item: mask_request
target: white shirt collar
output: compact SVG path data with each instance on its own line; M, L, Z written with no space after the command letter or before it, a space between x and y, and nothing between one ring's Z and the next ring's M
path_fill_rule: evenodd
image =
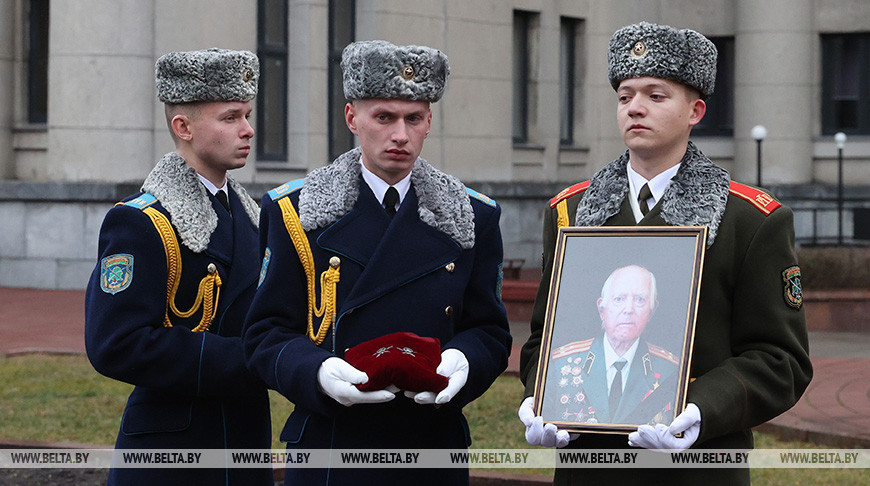
M638 338L622 356L618 356L605 334L603 338L603 343L606 369L607 373L608 392L613 379L616 373L613 363L622 359L626 360L626 363L622 369L622 385L624 389L628 380L628 376L631 364L638 348L639 342Z
M215 195L219 191L223 191L229 196L227 188L227 183L226 178L223 186L219 188L205 177L198 173L197 175L203 184L210 193L210 194Z
M644 184L648 184L653 197L647 200L648 208L652 208L662 197L670 181L677 172L681 164L678 164L660 173L650 180L647 180L633 169L630 160L627 165L627 172L631 197L630 202L636 222L639 222L643 217L638 201L638 197L640 190Z
M360 156L361 173L363 178L374 194L378 201L382 202L385 194L390 185L369 170L362 161ZM396 209L400 207L410 187L410 173L404 178L392 186L397 189L399 196L399 200L397 204Z

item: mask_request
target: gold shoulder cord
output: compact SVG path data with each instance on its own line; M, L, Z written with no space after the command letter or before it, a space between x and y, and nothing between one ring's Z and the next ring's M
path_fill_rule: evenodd
M570 223L568 214L567 205L567 199L563 199L557 203L557 224L559 228L569 226Z
M183 318L189 317L202 307L202 316L199 324L191 330L195 332L202 332L207 331L216 314L220 289L222 282L214 264L209 264L208 273L200 282L196 299L192 307L187 311L179 311L174 302L179 286L182 264L178 242L171 224L166 216L152 207L146 207L143 211L149 216L162 239L166 255L168 273L167 284L167 306L163 323L164 327L173 327L169 317L170 309L174 315Z
M320 275L321 297L321 307L316 306L316 291L314 258L306 235L299 219L298 215L289 199L285 197L278 201L286 228L297 252L306 275L308 300L307 332L309 339L317 345L322 344L330 328L336 317L336 285L340 278L340 260L336 257L330 260L330 267ZM315 335L314 331L313 317L323 317Z

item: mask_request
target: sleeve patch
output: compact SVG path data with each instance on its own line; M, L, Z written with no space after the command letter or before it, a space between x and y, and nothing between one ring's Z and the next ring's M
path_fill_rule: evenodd
M498 265L497 273L496 294L499 302L502 302L503 282L504 279L503 262Z
M786 269L782 272L782 277L784 284L784 297L787 305L795 309L800 309L802 305L802 292L800 276L801 276L800 268L797 266L793 266Z
M259 288L265 278L271 258L271 250L268 246L265 250L258 282L257 288Z
M118 293L128 288L132 281L133 277L133 256L128 254L116 254L105 257L101 260L101 272L100 285L102 290L107 293L113 295Z

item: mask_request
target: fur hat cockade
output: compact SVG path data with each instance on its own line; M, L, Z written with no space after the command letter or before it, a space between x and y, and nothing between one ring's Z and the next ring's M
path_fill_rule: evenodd
M652 77L671 80L697 89L705 100L713 93L716 74L717 49L711 41L698 32L688 29L678 30L669 26L641 22L618 29L612 37L609 46L609 80L615 91L623 80L638 77Z
M343 86L345 97L349 100L373 98L436 102L443 94L448 76L450 72L446 55L438 50L423 46L397 46L389 42L376 40L355 42L345 47L342 54Z
M257 56L250 52L213 48L209 49L183 52L171 52L160 57L156 64L156 85L158 98L161 102L175 104L202 101L250 101L258 94L259 62Z

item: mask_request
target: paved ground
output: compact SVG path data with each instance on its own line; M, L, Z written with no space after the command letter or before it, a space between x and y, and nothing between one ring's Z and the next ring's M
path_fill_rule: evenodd
M810 353L815 369L814 379L804 396L794 408L767 424L768 428L802 440L810 439L832 447L870 447L870 333L818 332L810 334ZM54 291L4 288L0 287L0 356L31 352L84 353L84 291ZM526 323L512 325L515 343L508 372L516 373L518 369L519 348L528 335Z

